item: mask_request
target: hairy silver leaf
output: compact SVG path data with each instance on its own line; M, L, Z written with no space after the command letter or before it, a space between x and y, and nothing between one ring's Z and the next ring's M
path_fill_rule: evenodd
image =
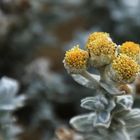
M110 112L106 111L104 111L97 113L97 114L94 120L93 126L96 127L103 127L108 128L110 126L111 120L110 116Z
M123 120L125 121L126 127L127 128L133 128L140 127L140 109L132 109L130 112L123 116Z
M90 113L92 114L88 114L77 116L75 117L70 120L70 124L78 131L83 132L89 132L94 130L92 123L93 125L93 121L95 117L95 113Z
M91 89L96 89L98 85L99 79L100 81L100 76L92 74L90 74L91 78L95 79L94 80L90 80L87 76L79 74L73 74L71 75L74 80L81 85Z

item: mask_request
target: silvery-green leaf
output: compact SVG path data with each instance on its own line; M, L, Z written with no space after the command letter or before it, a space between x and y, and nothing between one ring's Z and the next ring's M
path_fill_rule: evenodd
M96 89L98 85L98 83L100 79L101 78L97 75L95 75L91 74L91 77L94 77L92 78L96 80L92 80L92 81L84 76L83 76L79 74L73 74L71 75L74 80L78 83L88 88L92 89Z
M16 140L16 138L17 134L21 133L23 130L17 126L9 125L8 124L3 126L2 125L1 131L1 135L3 139L4 140ZM7 130L7 131L6 132L6 130Z
M116 87L113 86L115 85L108 84L102 81L100 81L100 86L106 90L108 94L109 93L110 95L114 95L114 96L118 95L122 95L126 92L123 91L119 91Z
M103 135L97 135L96 132L94 135L92 133L91 135L89 134L83 138L86 138L83 140L103 140Z
M10 113L9 112L1 111L0 112L0 124L1 126L6 124L10 124L13 120L13 118L12 118Z
M117 129L116 129L112 132L110 132L109 137L109 139L107 140L130 140L130 137L126 130L123 128L119 128Z
M96 109L101 110L105 109L104 105L98 98L94 97L88 97L84 99L81 101L81 107L86 108L84 109L94 110L98 110Z
M130 111L132 110L125 107L121 104L116 103L115 109L114 107L112 114L113 113L115 118L119 118L117 117L121 118L122 117Z
M0 97L1 101L7 99L11 98L15 96L19 88L19 85L17 81L13 79L7 77L3 77L0 81Z
M95 117L95 114L93 113L89 114L88 114L77 116L75 117L70 120L70 124L78 131L83 132L88 132L93 131L93 128L94 130L92 123L93 125L93 121Z
M81 103L81 107L82 107L89 110L95 110L93 111L98 110L104 110L105 108L106 107L102 104L100 103L102 102L96 101L96 102L89 100Z
M115 108L116 104L113 97L112 99L110 98L108 102L109 102L107 108L106 106L106 110L111 112L114 108Z
M14 98L16 99L13 100L13 104L14 104L16 108L22 107L24 104L25 99L26 101L26 96L25 95L21 95Z
M98 100L102 102L104 104L108 104L108 101L104 95L100 94L97 95L92 97L87 97L81 100L81 103L86 101L91 100L94 102L96 102Z
M125 122L123 119L124 116L130 112L130 110L123 110L122 107L123 106L117 105L113 111L112 114L114 118L118 118L123 120Z
M100 76L96 74L89 74L93 77L94 77L95 80L99 82L100 80Z
M14 126L15 118L13 118L12 111L19 107L21 107L23 104L24 99L25 101L25 97L21 95L22 96L16 96L17 91L18 93L19 86L18 82L15 80L10 78L4 77L0 79L0 129L1 135L4 140L15 140L15 135L16 135L18 131L17 132Z
M15 110L15 109L23 106L24 104L24 102L26 98L24 95L20 95L22 96L18 96L12 99L9 99L9 101L4 101L6 102L1 101L3 102L0 101L0 111L5 110L6 111L10 111Z
M123 116L123 120L125 121L126 125L127 128L131 128L140 127L140 109L132 109L132 110Z
M12 111L17 108L15 106L14 104L5 104L0 106L0 111L4 111L2 110L8 111Z
M104 111L97 113L96 117L93 124L95 128L96 127L101 127L99 126L107 128L109 127L111 122L111 117L110 119L111 115L110 117L110 112Z
M122 118L117 118L118 125L120 126L124 126L125 124L124 120L120 119Z
M131 140L138 140L138 139L140 136L140 129L138 128L136 129L128 129L128 132L131 136Z
M123 109L126 110L130 110L132 108L133 102L133 97L130 95L124 95L122 96L117 96L117 105L118 103L121 107L122 106Z
M87 100L91 100L95 102L96 100L96 95L95 97L93 96L89 97L87 97L81 100L81 103L87 101Z

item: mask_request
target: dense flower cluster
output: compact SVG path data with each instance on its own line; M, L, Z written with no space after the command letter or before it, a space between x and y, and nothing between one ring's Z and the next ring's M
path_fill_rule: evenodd
M121 82L132 82L135 78L137 74L139 71L139 64L137 63L139 59L140 53L140 49L139 44L137 44L133 42L126 42L124 43L120 46L115 44L110 37L111 36L107 33L103 32L97 32L90 34L86 44L86 50L83 50L78 47L80 46L76 46L70 50L66 52L64 60L64 62L65 68L69 71L67 72L76 73L80 73L87 70L87 64L96 68L106 67L108 64L110 67L110 74L111 72L110 78L116 81Z

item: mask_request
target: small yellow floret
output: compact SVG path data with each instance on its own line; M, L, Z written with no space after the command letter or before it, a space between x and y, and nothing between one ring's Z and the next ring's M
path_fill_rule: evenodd
M110 38L109 34L105 32L95 32L91 34L90 33L87 43L88 44L96 40L96 39L109 38Z
M110 56L114 57L116 48L116 44L114 43L110 40L106 38L99 38L89 44L87 46L87 50L88 48L89 52L97 56L104 55L112 55Z
M69 69L71 71L78 71L85 70L87 66L87 61L89 56L87 51L80 49L78 45L76 46L70 50L66 52L65 56L64 61L66 65Z
M137 44L133 42L128 41L128 42L123 43L120 48L120 53L125 54L130 57L134 59L135 60L137 60L140 54L140 48L139 44Z
M90 61L91 66L98 67L102 67L102 66L110 64L114 58L116 54L116 45L111 39L108 33L102 32L94 32L96 33L92 33L89 37L87 42L86 47L90 55L89 61Z
M113 60L112 65L113 71L114 69L118 76L118 78L117 76L118 80L130 80L134 78L139 71L140 66L139 68L139 66L134 60L127 56L123 54L120 55Z

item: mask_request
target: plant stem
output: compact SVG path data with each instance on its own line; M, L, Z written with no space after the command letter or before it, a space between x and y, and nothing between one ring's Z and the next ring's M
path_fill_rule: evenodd
M94 85L96 88L100 86L99 81L92 76L89 72L85 71L81 73L81 75L90 81L92 81Z

